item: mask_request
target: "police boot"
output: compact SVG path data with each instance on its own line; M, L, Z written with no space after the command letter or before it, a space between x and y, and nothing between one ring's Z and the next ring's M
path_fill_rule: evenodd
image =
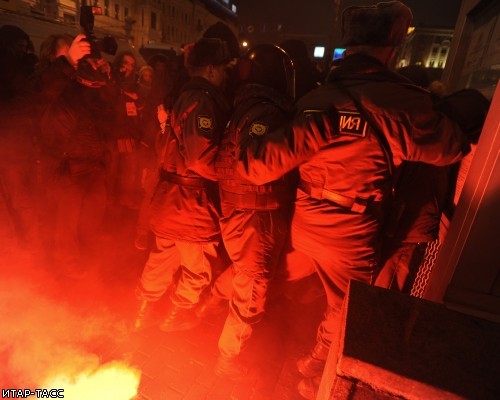
M301 358L297 362L297 367L302 376L309 378L321 375L325 366L326 360L328 354L329 348L317 342L311 353Z
M305 378L300 381L297 386L297 390L302 397L308 400L315 400L317 397L319 386L322 377L318 376L313 378Z
M166 318L160 326L160 330L164 332L171 332L188 330L193 328L198 325L200 321L192 308L182 308L177 306L173 306Z
M201 304L201 306L196 309L196 315L201 319L207 318L213 316L228 312L227 300L217 296L211 295Z
M139 301L137 310L133 324L133 330L138 331L145 328L151 324L152 315L152 309L153 307L152 302L143 299Z
M218 358L215 368L215 373L217 376L226 378L232 380L240 380L244 378L248 373L248 368L244 365L240 361L238 356L226 356L221 354Z

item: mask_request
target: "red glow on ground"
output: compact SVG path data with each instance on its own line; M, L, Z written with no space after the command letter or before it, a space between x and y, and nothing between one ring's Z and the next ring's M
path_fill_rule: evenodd
M104 399L109 400L128 400L137 394L141 372L122 361L116 361L122 354L111 357L107 355L112 349L110 345L119 345L127 342L128 336L123 319L109 309L102 298L105 286L97 274L81 281L60 278L51 269L50 264L44 264L13 247L4 247L7 251L0 260L1 265L5 267L0 282L0 373L0 387L56 389L63 389L65 398L76 400Z

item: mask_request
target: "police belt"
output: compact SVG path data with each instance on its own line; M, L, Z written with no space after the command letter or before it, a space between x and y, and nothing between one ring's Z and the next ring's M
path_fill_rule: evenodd
M222 187L220 192L222 201L229 203L235 207L239 208L256 209L276 209L280 208L288 203L292 203L294 199L293 194L288 191L265 192L249 191L243 191L235 192L226 190Z
M319 200L323 200L324 199L332 202L338 205L349 209L354 212L359 213L363 213L366 209L367 205L373 200L373 197L369 197L368 199L354 198L342 195L328 190L321 186L317 186L310 182L301 179L298 187L312 198Z
M160 169L159 173L160 181L165 181L176 184L182 186L192 188L206 188L206 189L210 188L212 189L216 187L217 183L203 178L184 177L171 172L165 171L164 169Z

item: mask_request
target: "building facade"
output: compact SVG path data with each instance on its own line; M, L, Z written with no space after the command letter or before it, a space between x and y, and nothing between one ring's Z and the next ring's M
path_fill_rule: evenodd
M48 23L46 36L63 31L72 34L79 32L79 11L81 5L89 5L99 7L102 11L102 15L95 15L94 30L98 36L106 34L114 36L118 40L126 41L132 46L137 48L148 45L156 45L178 51L186 44L198 39L209 26L219 21L225 22L237 35L237 8L230 0L0 0L0 24L9 23L17 24L29 34L37 38L40 34L30 32L31 19Z
M420 65L427 68L435 68L444 69L451 45L454 29L421 27L412 28L412 30L400 52L396 67L404 67L410 65Z
M449 59L443 75L443 81L449 86L450 90L459 90L465 88L472 88L480 90L488 99L492 98L500 78L500 3L496 0L463 0L462 5L455 32L455 40L453 41Z

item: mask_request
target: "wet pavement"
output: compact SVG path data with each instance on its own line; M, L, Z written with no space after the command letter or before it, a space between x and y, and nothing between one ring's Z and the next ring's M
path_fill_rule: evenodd
M186 332L164 333L154 326L138 333L130 333L127 327L133 318L135 306L134 288L147 256L147 252L136 250L133 245L136 212L124 209L108 221L106 232L101 239L101 249L99 257L92 265L91 273L83 279L69 279L51 275L50 265L45 265L34 274L28 267L28 273L22 268L8 270L5 277L14 279L12 286L25 286L24 280L36 280L36 296L40 295L65 306L84 319L73 324L95 326L95 322L88 323L88 319L98 315L101 326L98 333L90 334L78 339L78 346L99 358L100 364L115 360L123 360L140 370L140 381L138 393L134 400L222 400L229 399L252 400L301 400L295 389L300 378L295 366L296 359L306 353L314 341L315 331L324 307L323 299L305 303L281 295L269 305L267 314L264 319L255 329L253 337L241 356L242 360L249 368L248 374L235 381L218 377L213 373L218 354L217 343L226 315L216 315L202 321L196 328ZM0 376L5 385L20 385L23 381L16 380L7 368ZM160 321L169 300L164 299L157 305L156 315ZM12 365L12 355L4 351L0 354L6 366ZM10 256L15 262L20 263L15 251ZM2 262L9 262L4 255Z

